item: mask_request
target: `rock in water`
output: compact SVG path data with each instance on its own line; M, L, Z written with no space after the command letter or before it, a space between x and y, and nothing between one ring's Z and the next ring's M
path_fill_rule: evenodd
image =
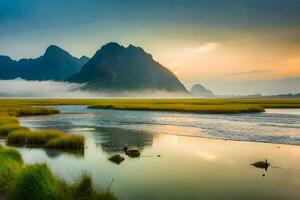
M124 157L120 156L122 155L117 154L117 155L112 156L109 158L108 159L113 162L117 164L119 164L125 160Z
M140 156L140 151L136 149L130 149L132 150L127 150L125 151L126 155L129 155L127 156L131 157L135 158Z

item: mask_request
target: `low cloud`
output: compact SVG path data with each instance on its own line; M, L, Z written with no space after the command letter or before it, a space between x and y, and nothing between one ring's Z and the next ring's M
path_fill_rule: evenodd
M219 46L219 44L215 42L209 42L211 43L206 43L202 45L197 47L196 49L196 53L201 53L213 50L214 49L218 46Z
M154 98L182 97L186 97L186 94L178 93L172 93L164 91L152 90L143 91L135 92L120 92L116 93L110 92L94 92L85 90L81 90L85 84L70 83L66 82L48 81L29 81L22 79L18 78L13 80L0 80L0 98L106 98L129 97Z
M229 75L234 75L239 76L244 75L259 74L263 73L270 72L270 70L254 70L250 71L241 72L233 73L229 73Z

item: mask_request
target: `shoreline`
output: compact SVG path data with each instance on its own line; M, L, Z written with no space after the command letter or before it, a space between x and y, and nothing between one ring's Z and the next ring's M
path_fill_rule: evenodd
M234 139L230 139L213 137L197 135L193 135L177 134L165 132L157 132L133 129L126 128L98 126L91 126L85 125L85 127L92 128L103 128L119 130L120 131L125 130L138 132L155 135L161 134L187 137L196 138L200 138L216 140L231 141L236 142L240 142L261 143L269 144L282 145L287 145L296 146L300 147L300 144L286 143L281 143L264 140L253 141L244 139L246 140L240 139L242 140ZM90 112L74 112L70 113L68 112L66 113L62 112L62 113L51 115L50 116L50 117L55 116L64 115L80 115L91 114ZM22 116L17 118L20 120L25 119L35 118L48 117L49 117L49 116ZM183 112L171 111L148 111L151 112L158 112L167 113L165 112L181 114ZM163 125L176 127L176 125L167 124L163 124ZM208 115L214 115L218 116L220 114L215 114L209 113ZM115 110L118 111L131 111L131 110ZM132 110L132 111L137 111L144 112L146 111L138 110ZM189 112L185 114L198 114L196 113L191 113ZM286 109L290 109L295 110L295 108L284 108ZM74 105L77 106L88 106L86 105ZM202 115L206 115L205 113L199 113L199 115L204 114ZM95 109L98 110L108 110L106 109ZM224 114L227 115L237 115L235 114ZM158 125L156 124L145 124L148 125ZM185 126L189 128L193 128L195 127ZM57 106L50 106L55 108ZM281 108L274 108L276 110ZM251 115L253 113L247 113ZM92 114L94 114L98 112L93 113L92 111ZM70 106L68 105L63 105L66 106ZM271 109L266 109L269 110Z

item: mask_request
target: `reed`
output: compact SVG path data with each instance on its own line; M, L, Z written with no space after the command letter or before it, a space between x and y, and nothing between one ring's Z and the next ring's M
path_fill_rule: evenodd
M22 127L17 123L10 123L12 124L7 123L9 124L4 124L0 125L0 136L8 136L10 132L18 130L28 130L27 128L23 127Z
M46 145L47 148L64 149L83 149L84 147L85 139L83 136L77 135L65 135L49 140L47 144Z
M42 147L58 149L84 149L84 145L85 139L83 136L77 135L66 135L64 132L56 130L42 130L38 131L22 130L18 130L10 133L7 138L7 141L9 145L25 146L38 147Z

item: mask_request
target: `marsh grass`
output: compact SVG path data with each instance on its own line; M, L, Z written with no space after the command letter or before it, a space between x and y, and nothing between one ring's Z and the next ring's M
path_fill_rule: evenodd
M83 136L77 135L65 135L49 140L47 144L46 145L47 148L64 149L80 149L84 148L85 139Z
M10 145L26 146L35 147L59 148L68 149L84 149L84 143L85 139L83 136L73 135L67 135L63 132L58 130L50 130L32 131L27 128L20 126L17 117L21 116L42 115L58 114L59 112L57 109L45 107L38 107L40 106L33 107L33 105L27 105L26 101L10 100L12 101L0 100L0 105L2 106L0 110L0 137L4 137L7 138L7 143Z
M19 145L38 146L45 146L49 140L53 139L54 138L63 136L64 134L63 132L55 130L43 130L39 131L21 130L11 132L8 136L7 139L8 144L13 145Z
M24 131L28 130L27 128L23 127L22 127L17 123L13 123L9 124L4 124L0 125L0 136L8 136L10 132L18 130L24 130Z
M22 157L17 150L9 148L0 147L0 193L8 200L75 200L116 200L115 196L109 191L104 191L97 189L93 183L91 176L85 173L72 184L69 184L55 176L50 170L46 164L23 165Z
M58 149L83 149L84 147L85 138L83 136L77 135L67 135L63 132L56 130L43 130L37 131L23 130L19 130L10 133L7 138L7 141L9 145L27 146L34 147L42 147Z
M7 195L7 194L12 186L12 185L22 168L22 164L19 162L13 159L6 157L0 157L0 192L1 192Z
M3 193L7 193L12 183L15 179L17 175L21 170L22 164L23 164L23 160L21 155L16 149L0 147L0 191Z
M79 177L79 178L71 187L73 198L79 200L116 200L117 198L108 190L101 190L96 188L93 184L92 179L90 175L86 173L83 173L83 175Z
M7 111L10 115L21 116L25 116L42 115L47 115L58 114L59 112L58 110L53 108L39 107L20 107L18 108L8 108Z
M11 124L16 123L14 124L18 123L18 119L16 117L12 116L6 115L6 113L0 113L0 125Z
M5 159L7 158L13 160L22 164L23 162L22 156L21 155L16 149L12 148L5 148L1 147L0 150L0 159Z
M63 199L61 189L57 183L56 179L51 172L48 167L44 164L37 164L24 167L17 177L16 180L9 193L9 198L16 200L40 200L44 199L51 200L58 200Z
M263 112L264 110L263 106L248 104L250 105L238 104L230 105L232 104L216 105L205 105L183 104L127 104L123 103L125 104L105 104L99 105L89 106L89 108L100 109L106 109L129 110L141 110L148 111L146 110L153 111L174 111L183 112L206 113L214 113L212 114L225 113L231 114L238 113L248 113Z

